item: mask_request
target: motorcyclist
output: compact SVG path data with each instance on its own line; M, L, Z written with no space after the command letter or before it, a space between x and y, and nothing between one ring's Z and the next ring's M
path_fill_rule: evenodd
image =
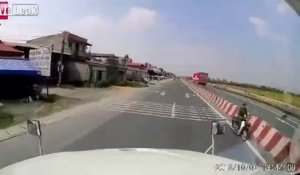
M241 108L240 109L239 113L239 117L241 117L241 119L247 119L248 113L247 108L247 104L245 103L243 103Z
M242 128L240 127L241 123L243 120L247 120L248 114L247 108L247 104L245 102L244 104L243 102L242 107L241 106L239 112L238 116L237 116L232 120L232 124L234 122L236 122L237 125L239 130L238 134L240 133Z

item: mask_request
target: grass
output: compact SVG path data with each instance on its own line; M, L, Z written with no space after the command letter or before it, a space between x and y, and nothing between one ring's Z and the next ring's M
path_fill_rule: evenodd
M10 113L4 110L4 108L0 108L0 129L5 128L13 123L13 115Z
M145 83L136 81L127 81L126 86L131 87L147 87L149 86Z
M241 90L245 91L245 90L249 93L251 93L266 97L267 97L271 99L275 100L292 105L296 107L300 108L300 97L298 96L286 93L274 92L275 91L264 90L256 88L245 87L237 86L230 85L230 87Z
M58 95L52 94L48 95L50 96L44 96L40 99L45 103L37 108L35 108L31 109L26 112L22 113L14 113L13 108L9 110L12 112L7 112L9 111L4 108L0 108L0 129L2 129L22 122L32 118L37 118L49 115L53 113L61 111L73 107L82 103L83 103L80 99L68 98L62 97ZM25 105L27 104L22 104Z

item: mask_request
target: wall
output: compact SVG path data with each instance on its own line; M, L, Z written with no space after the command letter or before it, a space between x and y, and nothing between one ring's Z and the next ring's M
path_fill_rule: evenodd
M68 75L68 81L72 82L73 81L89 81L91 71L88 64L79 62L68 62L68 64L66 64L66 67L67 71L66 71Z
M62 34L59 34L55 35L51 35L35 39L31 40L28 40L27 43L33 44L39 46L47 47L51 47L52 44L54 44L54 51L59 52L61 52L62 42L63 37ZM68 46L67 44L66 46Z
M145 77L145 72L140 70L136 70L128 69L126 73L127 80L134 81L143 81L144 75Z
M101 67L102 66L92 66L92 77L91 75L92 79L91 78L90 83L95 85L100 82L107 82L107 70L105 66ZM101 73L101 77L98 76L100 76L99 73L100 71Z

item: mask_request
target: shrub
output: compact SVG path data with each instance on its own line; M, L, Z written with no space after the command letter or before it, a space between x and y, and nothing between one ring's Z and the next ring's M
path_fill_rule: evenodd
M148 87L148 85L142 82L136 81L128 81L127 84L127 86L132 87Z
M53 103L59 99L59 96L55 94L49 94L48 96L46 95L42 95L40 98L40 100L45 102L52 103Z
M76 87L83 87L85 84L85 82L83 81L73 81L70 83Z
M3 128L9 126L13 121L13 115L11 113L7 112L2 109L0 109L0 128Z
M105 88L110 86L111 85L107 82L98 82L96 86L96 87Z

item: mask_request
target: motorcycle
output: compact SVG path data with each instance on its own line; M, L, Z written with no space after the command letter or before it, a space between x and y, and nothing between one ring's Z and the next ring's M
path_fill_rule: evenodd
M236 120L232 120L232 129L235 134L239 136L241 136L242 140L244 141L248 140L248 139L250 135L250 126L251 126L249 122L245 119L242 119L238 125L238 122ZM249 116L249 113L246 115Z

